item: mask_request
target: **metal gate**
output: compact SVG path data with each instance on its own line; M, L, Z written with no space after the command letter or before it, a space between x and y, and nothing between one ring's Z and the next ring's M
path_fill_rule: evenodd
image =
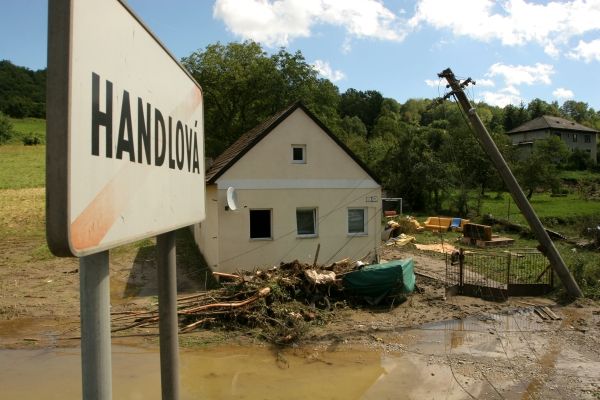
M476 251L462 249L446 258L446 275L447 295L458 294L480 297L488 300L503 301L510 296L533 296L545 294L553 289L553 273L548 261L544 255L535 249L513 249L493 252L489 251Z

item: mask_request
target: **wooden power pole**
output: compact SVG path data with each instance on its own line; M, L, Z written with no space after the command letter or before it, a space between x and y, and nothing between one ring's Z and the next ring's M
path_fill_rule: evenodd
M470 78L460 84L449 67L437 76L446 79L455 97L467 116L476 136L483 148L490 158L507 186L515 202L524 216L539 242L545 255L562 282L571 297L583 297L583 293L568 269L559 253L515 178L481 120L462 89L472 82Z

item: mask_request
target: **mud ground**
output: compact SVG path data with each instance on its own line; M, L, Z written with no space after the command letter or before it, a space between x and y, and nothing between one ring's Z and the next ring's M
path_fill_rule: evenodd
M445 263L443 255L406 248L385 248L381 256L386 259L413 257L415 263L418 291L401 303L377 308L340 308L329 323L312 329L302 344L294 349L281 350L282 357L291 352L307 359L341 349L360 351L369 350L388 355L388 365L400 354L420 371L432 371L424 379L440 386L439 390L421 395L431 398L519 398L527 399L558 398L600 398L600 304L584 299L565 305L558 304L551 298L513 298L501 303L460 296L446 297L444 285ZM74 347L79 345L79 277L77 260L35 256L38 243L19 243L19 254L13 251L10 243L3 243L0 258L0 349L24 349ZM157 302L153 243L149 241L142 247L125 247L111 253L111 311L142 310ZM237 345L265 346L249 335L203 330L180 336L182 347ZM180 265L178 269L179 293L193 293L212 285L207 272L192 265ZM152 327L114 334L113 344L156 347L157 331ZM543 320L533 312L533 305L547 305L562 319L554 321ZM441 377L456 383L457 396L438 397L445 393ZM391 376L395 367L385 373Z

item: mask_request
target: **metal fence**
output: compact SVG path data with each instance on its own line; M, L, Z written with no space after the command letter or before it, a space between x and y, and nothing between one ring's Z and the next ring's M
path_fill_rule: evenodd
M446 272L447 292L475 296L495 300L504 300L510 296L540 295L549 292L553 286L553 273L548 261L544 255L535 249L513 249L501 251L469 251L460 248L460 251L453 254L446 259Z

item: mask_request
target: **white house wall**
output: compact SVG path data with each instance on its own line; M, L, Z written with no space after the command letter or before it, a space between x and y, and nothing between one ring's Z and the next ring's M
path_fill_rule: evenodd
M313 262L318 244L322 245L318 257L318 263L332 262L347 257L355 259L364 257L379 244L381 225L381 187L301 109L297 109L217 179L217 189L207 189L207 218L203 224L201 238L198 243L210 266L217 271L234 271L240 268L268 267L296 259L305 262ZM272 209L272 238L268 240L250 239L250 209ZM308 238L296 236L296 208L313 208L317 208L317 236ZM367 209L367 235L357 236L348 235L348 207L363 207ZM229 186L236 188L239 211L226 211L226 191ZM306 164L292 163L292 148L293 144L306 146ZM210 198L215 191L218 199L216 209L210 211L208 207L215 202ZM214 220L218 221L217 226L212 225Z
M207 185L206 190L206 197L205 201L206 213L206 219L200 224L193 225L192 228L195 241L199 249L203 255L209 267L218 264L219 256L218 234L219 230L218 223L218 211L219 205L218 198L219 196L217 190L216 185Z
M381 192L379 188L361 189L303 189L237 190L240 211L225 211L226 189L219 189L219 228L218 253L220 257L218 265L211 265L216 271L234 271L240 268L269 267L297 259L304 262L313 262L318 244L321 244L318 263L328 263L348 257L354 259L362 258L379 244L381 224L381 213L380 204ZM250 224L249 209L272 209L272 240L250 239ZM317 208L317 237L298 237L296 229L296 208L313 208ZM367 236L354 236L348 234L347 217L349 207L365 207L367 211ZM366 201L373 196L379 200L374 203Z
M227 186L227 181L246 180L297 180L301 179L318 180L350 180L369 181L371 185L376 185L372 178L317 125L301 109L297 109L221 176L217 181L220 188ZM291 144L306 145L307 164L295 164L291 162Z

